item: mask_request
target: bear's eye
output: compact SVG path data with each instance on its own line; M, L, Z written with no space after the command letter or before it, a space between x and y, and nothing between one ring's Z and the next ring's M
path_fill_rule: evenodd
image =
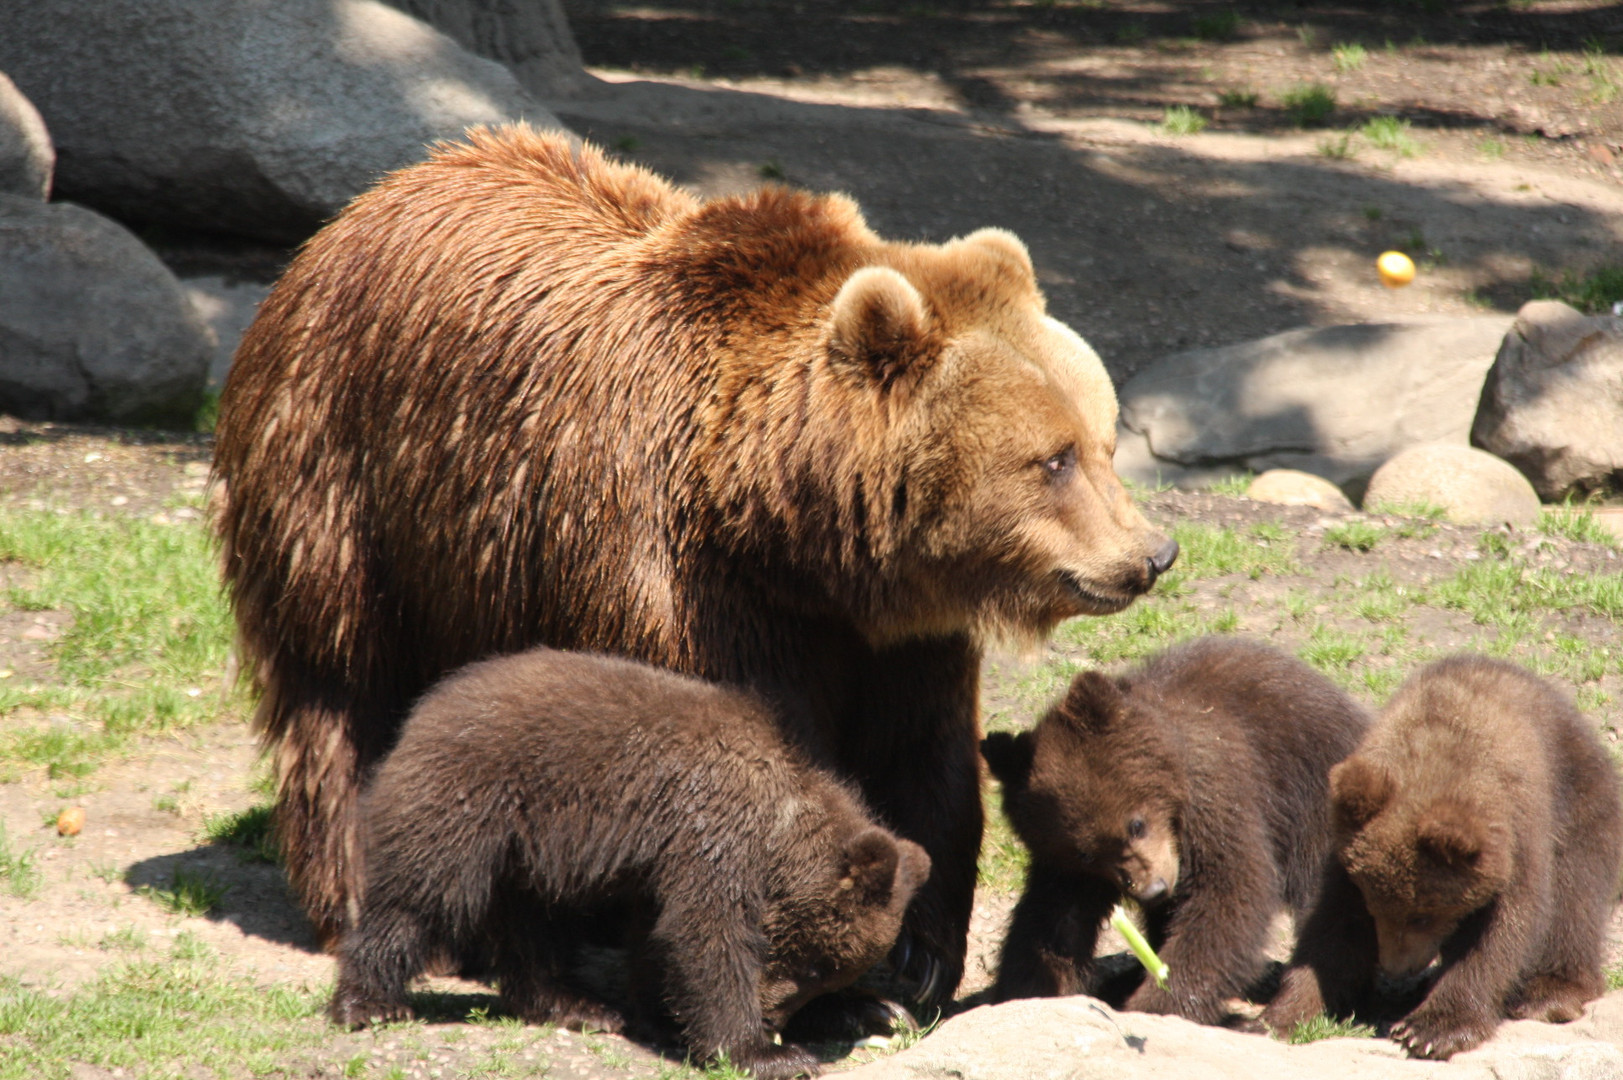
M1074 445L1065 448L1042 461L1041 465L1045 476L1051 480L1058 480L1067 477L1074 468L1076 463L1076 454Z
M1145 836L1147 829L1146 823L1142 817L1133 817L1127 824L1127 833L1130 839L1136 840L1141 839Z

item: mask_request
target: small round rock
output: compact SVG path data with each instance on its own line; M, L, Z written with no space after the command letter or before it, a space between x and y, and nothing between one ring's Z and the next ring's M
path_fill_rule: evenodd
M1385 462L1372 476L1364 497L1364 509L1372 510L1425 504L1442 508L1446 520L1461 525L1490 525L1506 523L1521 527L1537 523L1541 507L1538 495L1526 477L1508 462L1478 449L1460 444L1426 443L1407 448Z
M1246 490L1246 497L1256 501L1284 505L1313 507L1325 511L1340 512L1353 511L1353 505L1339 487L1325 478L1303 471L1288 469L1271 469L1256 476Z

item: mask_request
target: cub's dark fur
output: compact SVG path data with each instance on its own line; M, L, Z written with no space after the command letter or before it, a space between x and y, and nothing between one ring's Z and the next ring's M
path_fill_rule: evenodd
M1366 713L1334 685L1299 660L1259 643L1212 637L1169 650L1122 676L1083 672L1030 733L989 735L982 753L1004 786L1005 810L1033 855L1028 882L1005 941L994 996L999 999L1092 992L1094 954L1101 923L1124 894L1137 898L1146 912L1148 937L1171 969L1166 990L1146 979L1125 1003L1128 1009L1181 1015L1206 1024L1225 1020L1225 1000L1242 993L1261 972L1270 919L1283 906L1306 912L1331 848L1327 771L1357 745L1369 722Z
M491 951L501 996L524 1020L619 1030L622 1017L567 983L563 975L586 918L609 909L635 912L634 993L674 1019L695 1058L722 1053L763 1079L816 1072L816 1058L800 1046L773 1046L768 1035L808 998L849 984L891 948L910 898L930 872L924 850L878 826L847 788L785 746L767 709L751 696L628 661L542 649L470 666L435 687L416 707L362 802L366 889L357 918L342 940L331 1017L344 1025L410 1016L406 986L433 957Z
M1436 960L1435 981L1390 1032L1413 1056L1444 1059L1484 1042L1505 1016L1559 1022L1574 1020L1606 988L1602 970L1606 931L1623 859L1623 814L1616 771L1590 726L1565 695L1516 664L1474 656L1456 656L1425 667L1399 688L1358 750L1330 774L1337 845L1316 910L1302 928L1280 991L1262 1019L1279 1033L1324 1011L1380 1010L1385 1003L1375 996L1377 973L1399 981L1424 977Z

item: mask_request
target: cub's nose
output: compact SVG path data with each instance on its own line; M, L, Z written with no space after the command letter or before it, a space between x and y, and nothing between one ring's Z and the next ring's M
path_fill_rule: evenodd
M1167 886L1165 880L1157 877L1154 881L1136 894L1136 899L1144 903L1154 902L1164 897L1167 892Z
M1147 558L1147 587L1153 584L1160 575L1172 567L1179 553L1179 546L1175 540L1168 538L1152 555Z

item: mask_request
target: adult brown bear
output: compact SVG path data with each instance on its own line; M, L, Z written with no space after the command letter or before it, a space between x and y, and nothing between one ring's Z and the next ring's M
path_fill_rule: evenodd
M239 350L221 399L216 452L217 530L245 658L263 695L257 721L277 753L279 834L292 881L326 941L352 916L360 881L354 847L355 798L416 696L441 674L473 660L538 644L618 654L755 690L772 702L793 742L858 785L879 818L929 851L935 871L908 914L909 976L944 994L960 977L981 829L976 691L983 637L1043 635L1064 617L1123 609L1170 565L1178 549L1140 517L1112 470L1117 403L1104 367L1080 337L1046 315L1027 252L1011 234L986 229L942 246L884 242L848 199L776 188L705 202L563 139L516 127L479 132L380 182L307 243L266 301Z

